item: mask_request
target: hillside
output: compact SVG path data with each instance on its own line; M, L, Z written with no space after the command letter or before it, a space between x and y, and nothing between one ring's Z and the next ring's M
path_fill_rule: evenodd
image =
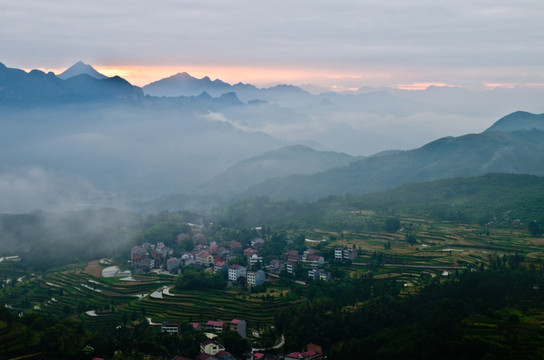
M255 157L239 162L194 191L197 194L235 194L245 190L250 186L272 178L282 177L295 174L310 174L345 165L357 159L349 155L328 151L317 151L308 147L300 145L294 145L271 151Z
M526 130L535 129L544 130L544 114L535 114L523 111L519 111L508 115L502 118L496 122L490 127L485 131L507 131Z
M333 194L353 193L362 194L380 191L400 185L415 182L457 177L482 175L488 173L506 173L544 175L544 132L539 130L525 130L512 132L487 132L439 139L417 149L376 157L369 157L352 163L347 166L312 175L291 176L286 178L269 180L249 188L245 196L270 196L274 198L287 198L304 201L310 201Z
M256 198L236 201L222 210L219 216L225 223L238 222L243 226L259 226L266 223L273 223L279 226L292 226L314 228L326 228L356 231L375 229L378 225L362 213L374 213L382 217L394 215L414 216L465 223L478 223L495 227L526 226L528 222L535 220L539 223L544 223L544 177L528 175L500 174L489 174L480 176L456 178L414 183L400 186L384 191L362 195L351 194L332 196L310 203L300 203L290 200L275 200L267 198Z
M393 209L400 212L404 211L415 212L452 220L466 220L490 222L505 225L517 220L524 222L535 220L544 221L544 177L529 175L501 174L487 174L482 176L436 180L429 182L412 183L377 193L349 197L345 199L337 198L328 202L331 206L338 201L342 202L349 207L353 206L357 208L372 209L376 211L385 211Z

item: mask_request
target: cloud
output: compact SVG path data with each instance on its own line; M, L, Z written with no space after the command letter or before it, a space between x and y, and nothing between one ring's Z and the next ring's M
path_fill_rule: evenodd
M106 194L97 190L87 181L72 175L56 173L44 169L40 167L28 167L0 173L0 213L26 213L38 210L45 210L58 212L84 209L96 206L106 198Z
M284 1L257 2L247 0L219 1L163 1L156 3L141 0L77 2L62 0L47 2L35 0L22 1L4 0L0 21L3 25L0 31L4 49L2 61L21 67L63 67L81 59L102 65L224 65L300 68L313 68L332 73L340 70L364 77L373 72L385 72L395 77L388 82L374 85L394 85L396 78L417 73L417 82L439 81L448 83L477 79L481 82L502 82L503 75L520 74L518 82L526 82L528 77L538 76L544 50L543 27L540 17L544 10L544 3L540 1L449 1L350 1L317 3L308 1ZM477 70L497 69L484 79ZM439 78L425 78L430 73L437 73ZM406 83L406 79L398 79L399 83Z

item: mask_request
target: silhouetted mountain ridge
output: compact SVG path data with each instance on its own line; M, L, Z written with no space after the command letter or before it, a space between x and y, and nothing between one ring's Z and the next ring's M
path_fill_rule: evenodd
M171 76L151 83L142 88L145 94L153 96L180 97L178 96L195 96L205 92L214 97L217 97L229 92L234 92L242 101L247 102L253 100L267 100L267 101L291 103L295 100L313 101L313 95L298 87L284 84L266 88L259 88L250 84L239 83L232 85L221 80L217 79L212 81L208 76L199 79L192 76L185 72Z
M51 106L74 103L103 101L126 102L141 101L144 97L141 88L132 85L127 81L117 76L111 78L97 79L88 74L79 74L65 80L61 79L51 72L45 73L39 70L33 70L28 73L22 70L9 68L0 63L0 105L13 106Z

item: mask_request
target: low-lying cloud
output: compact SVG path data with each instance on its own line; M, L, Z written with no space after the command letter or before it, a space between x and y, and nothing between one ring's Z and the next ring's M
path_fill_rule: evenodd
M38 210L45 210L59 212L86 209L106 201L106 194L96 189L89 181L77 177L73 174L67 174L55 173L39 167L31 167L27 168L15 169L9 172L0 173L0 213L26 213Z

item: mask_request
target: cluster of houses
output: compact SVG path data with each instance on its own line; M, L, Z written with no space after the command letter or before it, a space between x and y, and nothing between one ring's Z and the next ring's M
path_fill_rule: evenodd
M194 322L189 323L195 331L209 331L215 333L230 331L237 332L242 338L247 338L247 324L245 320L233 319L230 322L209 320L206 323ZM194 359L199 360L234 360L235 358L219 343L212 339L208 339L200 343L200 354ZM310 343L300 352L293 352L285 355L284 360L319 360L327 358L323 354L321 346ZM160 331L171 334L179 334L180 330L180 322L163 321ZM254 350L251 355L251 360L278 360L277 356L258 350ZM191 360L176 355L172 360Z
M131 248L130 255L130 260L134 273L138 274L150 272L153 269L161 269L164 263L173 253L173 249L167 246L162 242L155 244L145 243L140 246L135 246Z
M223 332L228 330L237 332L241 337L246 338L247 336L247 325L245 320L234 319L229 322L219 321L208 321L207 323L203 324L196 322L190 323L194 330L197 331L203 330L217 332ZM234 356L230 353L219 343L211 339L209 339L200 343L200 353L196 358L196 360L235 360ZM161 330L163 332L173 334L178 334L180 330L180 323L166 321L162 323ZM172 360L179 360L188 359L176 355Z
M180 268L186 266L201 266L211 268L216 272L223 272L230 282L245 282L249 286L257 286L265 283L266 275L262 268L272 274L279 274L283 271L293 275L298 274L300 279L300 271L307 272L307 279L327 281L331 279L331 274L322 268L326 262L318 250L310 248L301 253L296 250L289 250L282 257L268 258L266 263L260 254L265 244L265 240L257 237L251 240L251 246L244 249L241 243L237 241L231 241L224 246L220 246L214 241L209 241L206 235L199 233L193 235L194 247L193 251L187 251L176 257L172 256L174 250L160 242L155 245L147 243L132 248L130 252L130 259L134 273L145 273L155 269L163 269L172 274L177 274ZM353 260L357 258L357 250L349 248L335 248L334 253L334 259L338 261ZM233 263L233 259L237 259L241 257L245 257L245 266ZM187 234L179 234L177 238L178 244L191 236Z

